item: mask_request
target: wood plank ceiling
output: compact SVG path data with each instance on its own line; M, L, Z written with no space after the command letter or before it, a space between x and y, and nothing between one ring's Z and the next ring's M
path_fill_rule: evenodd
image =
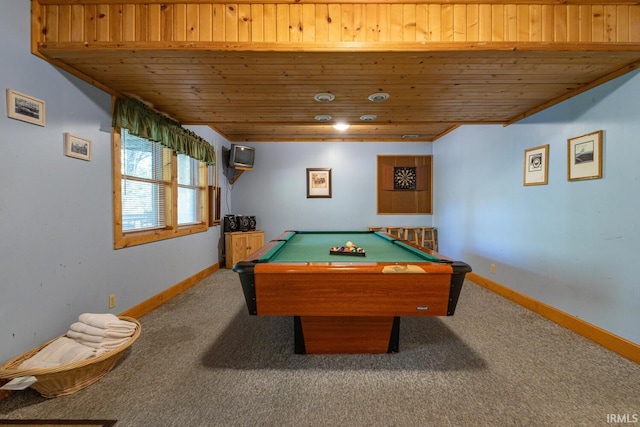
M562 43L464 42L401 43L386 44L362 42L340 43L176 43L87 43L43 40L36 46L39 55L115 93L139 98L183 124L209 125L231 141L433 141L460 125L489 123L509 124L603 82L637 68L640 60L639 43ZM336 97L332 102L318 102L313 96L319 93L330 93ZM367 97L380 92L389 93L385 102L373 102ZM340 120L352 126L342 133L331 126ZM331 120L324 123L315 119L319 115L331 116Z

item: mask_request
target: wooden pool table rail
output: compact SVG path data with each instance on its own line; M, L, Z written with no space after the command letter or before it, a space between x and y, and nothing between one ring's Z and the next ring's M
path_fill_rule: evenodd
M239 274L249 315L292 316L294 320L295 352L299 354L312 353L377 353L398 351L400 316L450 316L454 314L465 276L471 269L466 263L452 260L430 250L420 249L447 261L443 263L426 261L389 262L362 261L352 262L347 259L328 262L259 262L271 249L280 244L280 238L270 242L246 259L236 264L233 269ZM286 237L290 231L281 236Z
M347 290L347 279L349 284L348 291L352 297L351 308L358 312L367 312L367 315L389 315L389 305L383 301L390 291L370 286L379 280L385 266L395 266L399 264L390 262L362 262L352 263L342 260L334 262L270 263L257 263L259 259L291 232L286 232L271 241L246 259L236 264L233 270L239 273L248 310L251 315L299 315L304 313L290 313L291 301L272 295L275 288L283 286L283 280L288 282L287 295L295 292L305 297L299 302L300 308L306 305L307 315L317 315L318 311L310 301L311 295L303 295L314 288L316 298L324 293L322 306L337 315L345 314L342 309L334 308L335 302L329 300L337 294L343 295ZM400 302L404 315L453 315L463 285L465 274L471 270L467 264L453 260L434 251L423 248L426 252L451 262L445 264L429 263L413 263L419 266L428 266L429 281L439 276L438 282L447 282L446 291L442 283L427 292L431 295L424 303L407 305L412 296L424 291L420 285L406 291L408 300ZM255 272L276 274L273 278L265 280L260 298L260 312L258 312L256 293ZM404 282L406 278L401 272L399 275L384 274L385 282ZM308 278L310 274L323 274L324 289L317 289L317 278ZM416 309L417 305L429 307L428 313ZM442 309L442 298L446 294L446 310ZM348 271L352 273L358 271L357 275L342 275ZM371 304L362 304L366 297ZM288 275L282 274L285 270L292 274ZM440 297L439 303L434 302ZM267 307L262 307L263 301Z

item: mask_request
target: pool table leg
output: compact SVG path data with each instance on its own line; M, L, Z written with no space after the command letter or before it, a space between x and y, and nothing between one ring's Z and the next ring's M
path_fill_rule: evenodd
M396 316L393 321L392 329L387 353L395 353L399 352L399 346L400 324L400 317Z
M302 325L301 321L300 316L294 316L294 350L295 354L306 354L306 351L304 339L304 335L302 329Z
M399 335L400 317L365 317L343 316L294 316L294 328L295 354L302 354L312 353L319 354L344 353L394 353L399 351Z

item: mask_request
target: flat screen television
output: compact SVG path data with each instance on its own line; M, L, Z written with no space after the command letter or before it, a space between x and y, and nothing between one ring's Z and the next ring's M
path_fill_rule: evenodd
M243 170L249 170L253 169L255 157L255 149L252 147L235 144L232 144L229 153L229 167L236 169Z

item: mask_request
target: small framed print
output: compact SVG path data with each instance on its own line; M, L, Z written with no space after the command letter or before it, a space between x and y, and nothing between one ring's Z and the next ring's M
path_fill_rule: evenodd
M568 181L602 178L603 170L603 131L599 130L595 132L577 137L568 139Z
M329 168L306 168L307 178L307 198L331 198L332 196L331 169Z
M71 157L87 161L91 161L91 141L87 139L81 138L73 135L69 133L65 133L65 155Z
M548 144L525 150L524 161L524 186L541 185L546 185L548 180L548 171L549 145Z
M7 113L8 117L40 126L45 126L46 108L44 101L32 97L10 89L7 89Z

